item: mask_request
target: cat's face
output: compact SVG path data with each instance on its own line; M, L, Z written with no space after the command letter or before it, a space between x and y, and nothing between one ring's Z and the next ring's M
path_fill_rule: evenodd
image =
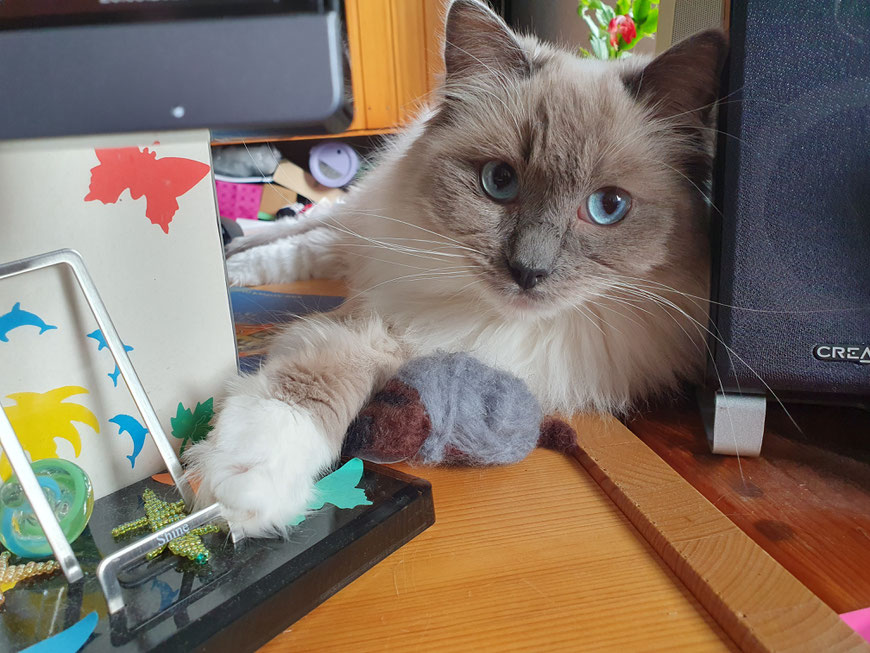
M638 59L616 64L587 60L513 35L491 12L470 0L455 2L448 18L446 53L447 77L443 103L417 146L426 166L425 181L419 190L427 199L431 219L443 233L464 243L487 296L499 307L517 315L546 315L593 300L614 283L642 279L651 270L684 257L696 261L705 228L702 189L709 170L709 132L704 126L717 91L716 84L725 46L723 37L708 33L651 62Z

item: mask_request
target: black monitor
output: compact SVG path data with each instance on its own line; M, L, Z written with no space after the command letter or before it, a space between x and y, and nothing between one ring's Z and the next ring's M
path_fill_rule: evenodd
M351 114L344 86L345 68L339 0L0 0L0 139L27 138L204 127L227 133L268 135L274 133L337 132L350 123Z

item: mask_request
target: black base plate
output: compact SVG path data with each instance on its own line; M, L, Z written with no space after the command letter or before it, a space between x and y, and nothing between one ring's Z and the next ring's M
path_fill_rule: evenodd
M367 462L360 485L373 505L340 510L328 504L293 529L288 540L266 539L246 540L235 548L224 533L207 534L203 539L212 556L204 567L166 553L153 560L135 563L120 575L126 609L110 618L94 571L101 558L127 544L132 540L113 541L111 528L143 515L141 493L148 486L166 501L178 500L175 488L147 479L97 501L87 530L72 546L85 572L85 580L69 586L61 573L49 578L25 580L6 593L6 603L0 611L0 650L17 651L69 628L93 610L99 614L98 625L82 651L183 651L212 650L253 651L435 522L430 484L425 481Z

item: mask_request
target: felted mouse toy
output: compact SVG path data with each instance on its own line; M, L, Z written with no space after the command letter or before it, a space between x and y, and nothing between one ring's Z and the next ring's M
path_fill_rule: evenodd
M348 428L342 454L380 462L396 462L402 460L431 465L439 464L480 466L509 464L523 460L537 445L567 453L577 447L576 434L571 426L557 418L543 417L541 407L522 380L508 373L494 369L465 353L439 353L410 361L374 396Z

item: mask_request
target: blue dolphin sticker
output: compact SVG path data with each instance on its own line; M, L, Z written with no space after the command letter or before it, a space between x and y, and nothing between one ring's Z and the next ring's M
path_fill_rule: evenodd
M57 326L47 324L38 316L31 312L21 309L20 302L16 302L11 311L0 316L0 341L5 342L9 342L8 333L14 329L25 326L31 326L38 327L40 335L49 330L57 329Z
M128 433L132 440L134 448L132 454L127 456L131 463L131 467L135 468L135 462L143 447L148 430L135 418L129 415L123 414L119 414L107 420L118 426L119 434Z
M98 344L98 352L105 348L109 348L100 328L86 335L87 337L96 340ZM112 380L114 387L118 387L118 380L120 372L117 362L113 371L107 375ZM124 344L124 350L128 352L135 349L131 346Z

